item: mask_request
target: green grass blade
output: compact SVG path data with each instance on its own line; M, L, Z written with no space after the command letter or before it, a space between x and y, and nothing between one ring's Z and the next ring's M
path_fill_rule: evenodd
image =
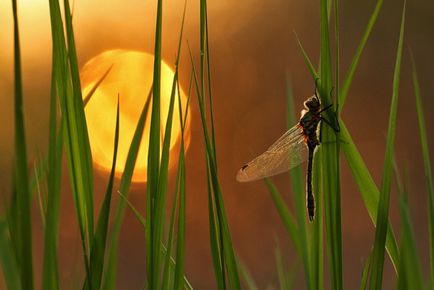
M242 279L243 278L246 285L246 288L249 290L257 290L259 289L254 280L254 279L249 271L249 270L245 264L244 264L238 257L237 262Z
M330 276L331 288L337 290L342 289L342 244L341 221L340 188L340 182L339 177L340 173L339 154L339 147L337 142L337 135L331 127L321 124L322 145L320 147L322 171L322 186L324 197L324 209L326 230L327 248ZM320 0L320 64L319 69L321 82L319 89L322 105L324 107L331 103L331 93L333 85L333 78L330 45L330 38L328 20L328 0ZM332 110L324 111L325 118L329 120L336 119Z
M148 115L151 99L152 87L151 87L137 124L130 146L124 168L120 183L119 190L124 196L128 196L130 186L142 138L146 120ZM109 247L108 268L105 275L105 280L103 284L103 289L108 290L115 289L116 285L117 252L119 241L119 235L125 210L125 199L120 199L116 211L113 223Z
M428 196L428 218L429 236L430 274L430 284L432 288L434 284L434 193L432 176L432 172L430 160L429 148L427 138L427 134L422 100L418 78L417 74L416 65L412 55L412 76L414 91L416 99L416 107L418 116L419 132L423 159L424 165L424 170L427 190Z
M20 283L20 278L16 261L14 254L14 249L11 243L10 237L8 237L8 225L6 221L2 218L0 221L0 264L3 271L3 275L7 289L12 290L18 289L22 289Z
M350 135L343 121L340 125L341 130L340 134L341 138L344 142L341 147L348 165L358 188L366 208L374 224L376 224L378 202L380 193L370 173ZM398 261L398 248L392 228L389 223L387 229L386 248L388 252L395 270L397 269Z
M368 280L371 267L372 256L372 252L371 252L365 262L363 269L362 275L361 277L360 290L365 290L367 285Z
M415 239L415 235L411 221L408 203L408 192L406 186L403 187L395 161L394 164L395 175L397 182L397 186L399 194L399 207L401 222L400 252L400 256L398 272L398 278L397 289L424 289L421 267L417 252L417 248Z
M220 187L220 183L218 178L216 161L214 158L214 149L209 136L205 114L205 110L204 99L201 94L194 65L193 66L193 72L195 83L196 91L198 98L202 125L204 137L207 164L208 179L211 185L208 192L209 196L209 203L213 203L210 209L215 208L216 215L219 226L218 228L214 226L215 229L219 230L215 232L221 237L217 237L217 242L221 240L221 253L220 257L224 258L220 261L224 269L226 266L230 288L234 290L241 289L236 262L228 225L226 214L222 197L222 192ZM210 218L210 225L211 235L213 231L213 226ZM214 259L214 267L219 263L215 259L215 255L213 255ZM211 246L213 247L214 242L211 238ZM190 51L191 60L193 65L193 60ZM224 275L224 270L222 272Z
M17 5L16 0L12 0L13 9L14 31L14 56L15 102L15 167L14 178L16 201L16 218L15 223L17 236L13 241L17 250L16 255L18 263L21 285L24 289L33 289L33 266L32 243L31 206L31 195L29 187L29 179L27 169L27 155L23 106L23 97L21 67L21 57Z
M179 206L178 229L177 250L175 272L175 278L174 289L182 289L183 283L184 272L185 244L185 231L186 209L186 196L185 192L186 188L185 177L185 157L183 152L184 148L182 148L180 162L179 166L181 166L180 183L180 189L179 197L180 199Z
M283 259L281 250L279 246L276 246L275 250L275 254L276 266L278 277L280 288L282 290L289 290L290 286L287 274L285 268L286 268Z
M107 76L111 70L113 66L114 65L111 65L100 78L93 86L86 96L84 97L83 102L83 106L85 107L90 100L93 95L99 86L104 80Z
M98 219L97 227L93 239L90 257L90 268L92 272L92 276L86 278L84 289L87 289L91 284L94 289L100 289L101 285L104 262L108 228L113 187L116 165L119 136L119 95L118 97L115 132L112 165L108 183L104 199ZM90 284L89 278L93 278Z
M305 62L314 81L315 81L320 78L319 77L314 66L313 65L308 55L304 49L297 34L295 33L294 32L298 46L303 56Z
M396 130L396 123L398 100L400 74L400 70L402 54L402 50L404 37L405 17L405 2L404 2L398 46L395 67L393 82L393 88L388 130L386 142L386 149L383 174L382 178L380 196L378 206L376 228L374 245L372 263L372 270L370 280L370 289L382 289L382 284L385 246L388 224L388 219L392 173L392 168L394 145Z
M72 85L72 91L73 95L71 107L72 111L75 115L73 120L75 124L73 124L76 129L76 140L70 140L73 141L77 141L78 149L77 156L74 157L77 163L76 172L79 182L79 188L82 188L82 193L78 192L84 204L82 207L86 218L87 235L87 239L91 239L94 233L93 208L93 169L91 153L83 103L77 57L72 21L72 17L69 4L69 0L64 0L65 18L65 22L68 50L67 54L69 59L70 74ZM88 249L90 249L90 242L89 242Z
M62 116L65 120L64 141L69 168L69 172L81 239L82 249L86 273L89 277L89 258L90 239L93 235L93 187L92 168L89 143L84 115L83 105L81 97L81 90L78 78L78 70L73 39L72 22L68 2L65 6L65 11L66 27L68 38L68 51L67 51L59 2L55 0L49 0L50 10L54 64L54 77L56 81L56 90L60 100Z
M284 200L279 192L272 182L269 178L265 178L264 180L273 200L275 206L286 229L290 237L293 242L298 253L301 251L300 246L300 240L298 236L299 234L296 223L295 224L294 218L290 212Z
M160 250L159 252L161 238L160 229L157 225L159 219L156 215L161 214L156 211L156 203L159 184L160 158L160 104L161 82L161 56L162 34L162 0L158 0L157 5L157 11L155 37L154 59L153 78L153 86L152 107L149 142L147 173L147 184L146 219L147 225L145 238L146 242L147 264L147 271L148 275L149 289L159 289L160 268Z
M48 193L46 215L46 225L44 234L45 238L43 270L42 289L49 290L56 290L60 289L59 280L58 258L57 254L58 246L59 222L60 199L61 173L63 149L63 131L65 127L65 119L61 118L59 130L57 127L57 103L56 84L54 72L54 65L55 59L53 56L53 64L51 86L50 116L49 140L47 178L48 188Z
M362 53L372 30L378 17L380 11L384 0L378 0L369 20L366 28L358 47L354 56L351 64L348 70L338 99L342 109L345 102L357 67Z
M320 210L318 211L319 207L321 207L320 201L317 197L317 217L314 223L313 236L312 243L309 243L308 234L308 224L306 212L306 189L303 171L301 166L297 166L290 171L292 190L295 206L295 211L297 224L298 234L297 233L299 247L296 247L303 263L306 282L309 289L318 289L315 286L317 277L320 278L320 274L315 272L316 268L314 263L318 261L322 252L315 251L319 246L317 242L318 226L322 224L322 217L319 216ZM296 118L294 108L295 108L291 86L289 81L287 81L287 100L288 104L287 108L288 122L287 127L290 128L299 121ZM318 267L322 267L322 265L317 265ZM316 175L317 171L313 173Z
M118 193L124 201L126 206L128 206L132 211L142 226L145 231L146 229L146 221L145 219L140 213L129 201L125 195L124 195L119 191ZM188 290L189 289L193 289L193 288L187 278L184 275L184 288ZM163 256L167 256L168 250L162 243L162 247L161 247ZM170 256L170 262L172 266L172 270L173 269L176 263L172 256L171 258Z

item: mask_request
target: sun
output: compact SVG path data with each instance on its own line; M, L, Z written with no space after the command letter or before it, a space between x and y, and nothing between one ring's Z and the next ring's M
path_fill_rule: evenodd
M110 172L112 162L116 116L117 100L119 94L120 112L120 122L118 152L116 171L116 176L120 177L124 168L131 141L135 131L140 114L148 97L153 79L153 70L154 56L148 53L128 50L110 50L97 55L86 63L80 72L83 98L87 95L110 67L112 67L106 77L98 87L85 107L86 118L94 166L105 172ZM163 139L172 88L174 72L169 65L162 61L161 68L161 135ZM134 173L132 178L133 182L145 182L147 175L147 158L150 127L151 107L146 119L145 126ZM171 151L171 166L177 159L173 152L179 149L181 129L179 121L178 96L176 94L172 128ZM188 148L190 132L188 118L185 131L186 149ZM180 87L181 104L185 113L186 95Z

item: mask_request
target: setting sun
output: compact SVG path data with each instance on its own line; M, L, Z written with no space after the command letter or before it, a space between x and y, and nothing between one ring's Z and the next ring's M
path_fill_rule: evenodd
M83 96L87 95L98 81L111 66L111 70L92 96L85 109L89 135L94 163L96 167L106 172L110 172L112 160L117 100L119 94L120 106L120 127L119 144L116 171L118 178L122 174L129 148L140 114L147 99L153 78L153 66L154 58L151 54L137 51L123 50L110 50L97 55L86 63L81 71L82 90ZM174 71L163 61L161 67L161 134L163 138L171 93ZM146 177L148 143L150 124L150 110L149 110L133 178L133 182L146 182ZM171 152L178 147L181 132L179 122L178 97L176 94L172 129ZM181 87L181 102L185 111L186 97ZM187 146L189 138L189 124L188 119L185 134ZM177 159L171 158L171 162Z

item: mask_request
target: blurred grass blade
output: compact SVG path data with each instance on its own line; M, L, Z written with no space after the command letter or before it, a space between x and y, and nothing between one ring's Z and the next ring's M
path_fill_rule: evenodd
M345 102L357 67L362 53L369 37L377 19L383 3L383 0L378 0L369 20L367 26L357 49L347 73L339 95L339 103L342 109Z
M120 116L119 109L119 94L118 96L116 120L112 165L108 183L104 199L98 219L96 231L93 238L90 259L90 268L92 272L92 281L87 280L91 277L87 277L84 288L86 290L91 284L94 289L100 289L101 285L105 255L108 226L110 214L110 208L112 196L113 186L115 175L118 146L119 136L119 120Z
M421 95L415 62L413 57L411 54L412 64L412 76L414 91L416 99L416 105L418 117L419 131L421 147L424 165L424 169L426 184L428 195L428 214L429 236L430 274L430 288L434 287L434 192L433 187L432 172L430 160L429 148L427 139L427 135L426 126Z
M146 120L147 118L151 101L152 87L151 86L145 103L138 121L136 127L130 146L124 168L119 187L119 192L120 192L127 197L128 195L135 166L142 138ZM108 268L105 275L105 280L103 284L103 289L108 290L113 290L116 286L117 252L119 241L119 235L125 210L125 199L120 199L116 211L112 227L109 247Z
M15 246L20 278L22 288L28 290L33 289L33 266L32 243L31 205L31 194L29 188L29 178L27 170L27 155L25 131L22 82L21 67L21 57L17 5L16 0L12 0L12 4L14 25L14 66L15 114L15 151L14 180L16 207L12 209L15 211L14 218L15 218L14 225L16 230L16 234L12 242Z
M309 57L303 47L297 34L294 32L298 46L300 50L301 51L305 62L314 81L315 81L320 78L319 77L314 66L313 65Z
M246 289L251 290L257 290L259 289L254 280L246 265L238 258L237 257L237 262L240 273L242 278L243 278L246 285Z
M0 220L0 264L3 271L3 275L6 286L8 290L22 289L20 283L20 279L17 265L16 260L14 254L14 249L11 243L10 237L8 237L8 224L2 217Z
M415 235L411 221L408 203L408 192L405 185L403 187L396 164L394 162L395 175L397 182L397 186L399 194L399 208L401 220L400 254L398 273L397 289L424 289L424 285L421 273L422 273L420 263L417 252L417 248L415 239Z
M133 212L135 216L142 226L145 231L146 229L146 221L145 219L140 213L130 202L125 195L123 195L120 191L118 192L120 196L124 201L124 204L129 207L129 209ZM187 278L184 275L184 288L187 289L193 289L193 288ZM166 247L162 244L161 248L162 250L162 254L165 256L168 252ZM172 256L171 258L170 256L170 262L172 266L171 270L172 269L173 269L176 263Z
M284 200L280 194L275 186L269 178L265 178L264 180L273 200L274 204L287 231L290 237L293 242L298 253L301 251L300 246L300 240L297 235L299 235L296 223L295 224L294 218L291 214Z
M383 173L381 185L380 197L378 205L377 218L372 263L372 268L370 280L370 289L382 289L382 284L384 261L384 254L388 223L388 219L390 196L392 173L392 167L394 146L396 130L396 123L398 102L399 84L403 42L404 38L405 16L405 11L406 5L404 1L398 47L393 81L393 89L387 137L386 142L386 149Z
M367 282L368 280L371 267L372 255L372 251L367 258L364 264L361 280L360 287L359 289L361 290L365 290L367 285Z
M320 247L318 238L318 234L322 235L323 234L318 232L320 226L322 229L321 205L321 201L317 195L317 200L316 204L317 208L316 214L316 218L314 222L314 228L312 232L312 238L309 242L308 235L308 222L306 212L306 190L303 171L301 166L297 166L290 171L292 191L295 204L295 210L298 232L297 236L298 247L296 247L303 263L306 282L309 289L319 289L319 281L322 274L316 272L316 266L320 269L322 268L322 264L314 264L319 261L323 251L317 251ZM291 127L298 122L295 115L293 95L291 85L288 79L287 84L287 111L288 119L287 128ZM314 171L313 183L315 183L316 177L318 172ZM318 164L314 161L314 166ZM318 155L316 153L315 159Z

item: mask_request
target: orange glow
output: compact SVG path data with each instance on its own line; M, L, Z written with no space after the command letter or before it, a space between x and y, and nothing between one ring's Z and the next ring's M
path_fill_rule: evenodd
M124 168L129 148L138 120L147 98L153 79L153 66L154 58L152 54L135 51L123 50L110 50L98 55L87 62L81 70L82 92L84 98L112 64L114 66L95 92L85 108L86 117L94 164L105 172L110 172L112 162L117 100L118 93L120 97L120 129L118 153L116 169L116 175L120 177ZM161 67L161 135L163 139L171 93L174 71L163 61ZM147 163L148 143L150 128L151 106L150 106L144 129L142 141L133 176L133 182L145 182L147 175ZM177 154L173 154L175 148L179 149L180 135L181 131L179 121L178 96L176 94L172 128L171 151L171 165L177 161ZM188 119L185 132L186 148L188 148L190 132ZM181 103L185 112L186 97L181 87Z

